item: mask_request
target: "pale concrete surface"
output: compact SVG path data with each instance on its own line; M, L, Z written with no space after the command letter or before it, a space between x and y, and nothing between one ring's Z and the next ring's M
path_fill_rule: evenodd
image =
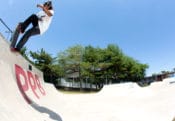
M151 86L143 88L134 83L129 83L106 86L99 93L91 94L64 94L56 90L53 85L44 83L42 73L32 65L32 71L29 71L28 67L30 64L24 58L17 54L10 52L8 43L0 34L0 49L1 47L0 56L0 121L172 121L175 115L175 98L174 94L175 90L175 78L167 79L160 83L153 83ZM21 68L20 74L17 73L15 64ZM35 76L39 77L38 81L36 81ZM22 87L22 91L19 85L19 80ZM31 103L27 102L26 99L30 100ZM17 78L19 75L19 79Z

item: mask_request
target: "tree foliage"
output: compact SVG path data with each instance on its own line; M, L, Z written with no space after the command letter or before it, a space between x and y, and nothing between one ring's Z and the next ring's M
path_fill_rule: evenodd
M148 68L148 65L139 63L138 61L124 54L120 48L116 45L110 44L104 49L102 49L98 47L97 48L90 46L83 47L79 45L72 47L65 51L58 54L58 60L60 65L61 63L61 67L65 69L65 72L71 70L73 70L70 72L81 71L81 79L87 78L90 79L91 84L92 83L102 83L105 81L119 82L122 81L135 81L135 82L139 81L144 78L146 69Z
M60 67L56 64L55 65L56 58L52 58L52 56L44 51L44 49L39 50L41 51L35 52L30 52L30 56L33 58L33 62L44 74L44 79L46 82L50 82L56 84L57 81L56 81L61 75L62 77L62 71Z
M112 82L131 81L135 82L139 81L144 78L146 69L148 68L148 64L143 64L129 56L125 55L122 51L118 46L113 44L109 44L106 48L102 48L90 46L83 47L80 45L73 46L62 52L59 52L57 57L55 58L54 58L43 49L39 50L41 51L34 52L30 52L30 56L31 56L33 60L32 61L44 74L44 78L46 82L51 82L55 84L57 83L57 79L63 77L67 78L68 74L78 73L75 78L77 78L77 81L81 82L85 80L92 84L96 84L98 86L104 83L108 82ZM26 50L25 48L23 51L23 55L27 55Z

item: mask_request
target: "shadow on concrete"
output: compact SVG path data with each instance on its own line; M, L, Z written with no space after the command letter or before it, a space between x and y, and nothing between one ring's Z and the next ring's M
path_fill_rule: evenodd
M60 116L60 115L49 109L45 107L41 106L40 106L37 104L33 102L31 105L32 107L41 113L43 113L48 114L50 118L56 121L62 121L61 117Z

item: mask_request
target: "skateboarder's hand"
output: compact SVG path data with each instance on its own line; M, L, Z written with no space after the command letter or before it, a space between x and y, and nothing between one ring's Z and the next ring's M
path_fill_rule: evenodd
M40 4L37 4L37 8L38 7L42 8L45 13L49 16L52 16L52 14L49 10L47 6L44 6Z
M43 8L43 6L39 4L37 4L37 7Z

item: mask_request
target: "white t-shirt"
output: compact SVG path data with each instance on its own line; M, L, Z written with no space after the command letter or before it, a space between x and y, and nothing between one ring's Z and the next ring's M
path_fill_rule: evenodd
M48 28L52 20L52 17L53 16L54 12L53 10L48 10L52 13L52 16L50 16L49 16L43 11L38 12L37 15L39 19L38 23L40 31L40 34L43 34Z

